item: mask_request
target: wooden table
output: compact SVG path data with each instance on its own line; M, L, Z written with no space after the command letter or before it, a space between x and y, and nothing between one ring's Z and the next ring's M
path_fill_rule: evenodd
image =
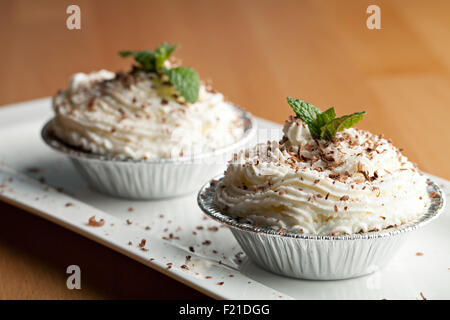
M186 65L195 66L203 79L214 79L214 85L232 101L246 108L256 115L281 123L292 112L285 101L287 95L302 98L322 108L335 106L339 115L366 109L367 115L358 127L388 136L415 162L425 171L450 179L450 136L448 127L450 95L450 1L338 1L237 0L91 1L75 1L81 8L81 30L67 30L66 25L66 8L73 1L6 1L0 2L0 39L2 46L0 53L0 105L51 95L65 86L70 75L79 71L87 72L104 68L112 70L127 69L131 61L117 56L118 50L152 48L163 41L182 44L182 48L176 52ZM0 298L206 298L199 293L127 258L59 227L4 204L0 204L3 230L0 234ZM67 291L65 267L76 262L83 270L82 290ZM377 4L381 9L381 30L369 30L366 26L368 4Z

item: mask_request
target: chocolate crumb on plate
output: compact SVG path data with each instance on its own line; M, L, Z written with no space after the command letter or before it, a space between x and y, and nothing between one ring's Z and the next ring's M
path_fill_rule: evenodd
M26 171L30 173L37 173L41 172L41 169L37 167L29 167L31 168L27 168Z
M222 280L221 282L217 282L217 285L221 285L220 286L224 284L224 282Z
M89 219L88 224L90 226L95 227L99 227L103 226L105 222L104 219L100 219L98 222L95 217L96 216L93 216Z
M67 202L65 205L65 207L69 207L74 206L74 204L70 202Z

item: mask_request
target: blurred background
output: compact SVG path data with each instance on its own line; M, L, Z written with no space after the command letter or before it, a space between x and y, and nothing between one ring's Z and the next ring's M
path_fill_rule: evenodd
M384 133L405 150L406 154L425 171L450 178L450 168L447 164L450 153L450 135L447 128L447 122L450 99L450 1L444 0L351 1L325 0L170 0L124 1L110 0L78 1L40 1L1 0L0 36L2 47L0 54L0 105L52 95L59 89L65 87L71 74L78 72L88 72L104 68L114 71L129 69L132 60L119 58L117 51L127 49L152 49L163 41L180 44L182 48L175 53L187 65L195 67L203 79L211 79L217 89L223 92L228 99L246 108L258 116L281 123L292 112L285 101L287 95L301 98L323 108L335 106L339 115L365 109L368 113L359 126L377 133ZM75 3L81 7L81 30L68 30L66 26L66 7ZM375 3L381 8L381 30L368 30L366 23L368 16L366 8Z
M163 41L180 44L176 54L187 65L195 67L203 79L212 79L215 87L230 100L247 109L257 116L281 123L292 113L284 98L289 95L308 101L323 109L334 105L339 115L364 110L368 111L366 117L358 126L376 133L383 133L394 141L412 161L417 162L422 170L450 179L450 167L447 163L450 157L448 120L450 115L450 0L392 0L386 1L345 0L200 0L120 1L116 0L74 1L57 0L43 1L0 0L0 39L2 46L0 52L0 105L53 95L57 90L65 87L71 74L78 72L88 72L105 68L113 71L129 69L132 60L119 58L117 51L127 49L152 49ZM66 26L66 9L71 3L81 7L81 30L68 30ZM367 29L367 6L377 4L381 10L381 30Z

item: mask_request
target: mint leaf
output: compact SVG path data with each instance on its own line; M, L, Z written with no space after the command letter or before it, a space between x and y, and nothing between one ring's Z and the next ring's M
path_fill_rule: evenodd
M198 74L195 70L189 67L177 67L175 68L167 69L163 69L163 72L168 76L170 81L181 95L184 97L187 102L192 103L196 102L198 98L199 94L200 83Z
M321 128L328 123L335 119L336 116L335 109L332 107L330 108L324 112L317 115L317 118L315 122L315 127L319 129L319 133Z
M334 119L320 128L320 139L332 140L336 133L339 131L350 128L360 121L362 120L365 111L361 112L357 112L350 115L346 115L339 118Z
M320 109L309 103L299 99L295 98L287 97L287 100L289 104L293 109L296 114L301 120L307 124L309 129L311 133L314 137L320 137L320 127L316 126L316 121L319 115L322 113Z
M164 64L165 61L169 58L172 53L178 46L176 45L172 45L164 42L160 45L159 45L155 51L156 61L155 60L155 65L157 70L162 68Z

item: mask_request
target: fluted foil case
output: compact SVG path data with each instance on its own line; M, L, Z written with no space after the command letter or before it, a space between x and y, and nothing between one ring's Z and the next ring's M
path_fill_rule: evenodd
M221 212L214 199L215 188L218 183L206 183L198 194L198 204L206 215L228 226L236 239L249 258L262 268L271 272L289 277L316 280L332 280L352 278L372 273L384 267L389 261L411 233L439 216L445 205L445 199L439 186L428 179L428 193L436 196L431 198L431 204L426 213L413 222L394 228L389 228L381 231L339 236L320 236L278 232L272 229L259 227L244 223ZM223 177L217 177L211 181L218 181Z

